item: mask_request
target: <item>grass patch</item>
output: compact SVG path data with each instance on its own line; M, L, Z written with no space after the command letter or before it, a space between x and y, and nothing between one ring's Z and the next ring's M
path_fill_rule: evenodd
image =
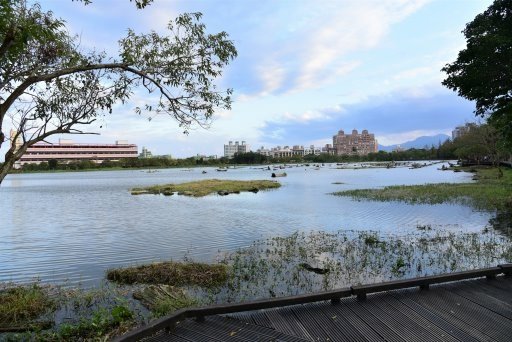
M197 301L190 297L184 289L166 285L150 285L142 289L133 293L134 298L141 301L143 305L149 309L156 317L162 317L180 309L193 306L197 304Z
M175 286L186 286L195 285L210 288L222 285L228 279L228 266L221 264L209 264L193 262L174 262L155 263L147 265L107 270L107 279L118 283L129 284L137 283L146 284L163 284Z
M0 291L0 327L11 327L24 325L28 325L41 316L54 308L54 302L50 297L47 291L42 287L36 284L29 286L18 286L1 290Z
M266 189L278 188L282 185L276 181L262 180L253 180L245 181L225 180L212 179L210 180L205 180L176 184L157 185L143 188L133 188L131 191L132 195L147 194L158 194L171 195L176 192L179 194L196 197L200 197L215 193L223 195L231 193L250 192L257 192Z
M509 169L503 170L503 177L498 177L498 170L489 168L480 168L476 170L477 174L475 183L457 183L453 184L447 183L406 186L389 186L382 189L365 189L344 191L334 193L334 195L351 197L355 199L366 199L378 201L400 201L412 204L426 204L457 203L471 206L477 209L484 210L500 210L512 208L512 170Z

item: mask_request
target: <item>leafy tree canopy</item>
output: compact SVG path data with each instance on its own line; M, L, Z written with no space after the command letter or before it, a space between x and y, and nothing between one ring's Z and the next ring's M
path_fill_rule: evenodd
M148 102L136 109L137 113L147 113L151 117L158 114L168 114L187 132L192 125L207 127L216 109L221 108L230 109L232 89L218 90L214 82L222 73L223 69L237 54L235 47L225 32L209 34L201 20L201 13L182 14L168 24L166 36L155 33L139 34L129 29L127 36L119 40L119 56L110 56L103 52L83 51L76 36L71 36L66 29L63 20L54 17L53 13L43 11L39 4L28 5L24 0L0 0L0 146L8 140L20 142L17 148L14 143L6 154L4 163L0 168L0 182L28 147L54 134L83 133L84 126L93 122L101 115L112 113L114 104L127 102L136 89L141 89L153 94L144 99ZM16 133L8 139L5 132L7 119ZM153 0L134 0L135 5L142 9ZM81 0L87 4L91 0Z
M459 53L455 62L446 65L442 70L449 75L441 84L459 93L458 95L476 102L475 115L489 116L489 122L502 131L508 144L512 146L512 0L495 0L493 4L484 12L476 16L472 22L468 23L463 31L467 42L466 48Z

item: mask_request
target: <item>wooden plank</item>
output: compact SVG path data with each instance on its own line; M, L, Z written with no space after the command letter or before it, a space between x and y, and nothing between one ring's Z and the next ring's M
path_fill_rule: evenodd
M362 305L371 305L376 312L378 312L377 308L383 311L383 315L381 320L393 325L393 321L397 323L395 332L396 331L407 340L412 341L416 340L419 341L438 341L440 336L435 334L432 332L433 328L432 324L428 323L424 325L420 324L413 317L405 314L394 306L387 302L384 298L391 297L388 293L377 296L373 296L371 300L366 303L362 303Z
M422 315L408 306L399 301L391 295L386 295L388 296L383 296L382 300L383 300L395 308L418 324L420 325L429 331L439 340L450 342L455 342L460 340L450 334L451 327L445 330L442 326L447 327L443 324L439 325L436 324L435 320L429 320L430 315L427 315L428 317Z
M315 313L313 317L319 325L321 325L331 339L331 340L336 341L363 342L367 341L362 334L357 331L342 315L338 315L332 306L336 306L339 304L318 303L313 304L308 304L308 306L314 306Z
M402 304L408 307L426 319L432 322L446 331L452 336L462 341L467 342L477 342L482 340L470 334L465 331L464 329L457 325L455 325L441 317L435 310L430 310L429 308L422 305L413 300L408 296L406 295L402 297L396 292L392 294L392 297Z
M463 316L465 320L472 323L475 327L479 327L479 329L487 335L499 340L509 340L512 335L512 323L510 320L460 296L456 296L445 289L440 289L434 299L439 305L443 304L447 307L450 307L450 312Z
M289 313L284 316L280 311L283 309L268 309L265 313L271 322L274 329L280 332L294 336L300 337L309 340L313 340L306 330L302 325L301 322L295 319L293 312Z
M418 293L412 292L407 294L407 298L398 298L403 302L413 301L429 310L449 323L480 341L486 341L493 338L492 337L484 333L465 316L460 315L456 315L452 308L454 307L447 307L443 301L439 302L435 300L436 294L432 294L433 290Z
M486 289L466 284L451 284L446 286L449 291L465 298L483 307L507 318L512 320L512 305L505 302L490 295Z
M367 301L359 302L360 306L364 308L371 313L390 329L407 341L416 342L423 342L427 341L430 342L437 341L437 339L422 327L417 325L407 316L401 315L401 317L397 317L400 313L400 312L385 302L381 303L382 297L388 294L382 294L377 296L373 296Z
M385 339L380 335L370 326L356 314L351 310L350 310L348 306L343 303L339 303L332 306L332 312L337 313L337 317L342 317L361 335L368 341L377 342L385 341Z
M297 319L305 329L307 331L307 335L314 341L329 341L329 335L324 331L323 327L318 324L313 317L319 313L314 311L314 308L307 304L306 305L296 306L291 308Z
M341 305L346 305L349 309L357 315L368 325L376 332L386 340L389 341L407 341L404 339L392 329L387 325L381 321L375 316L370 312L360 305L362 303L358 301L344 301Z
M245 330L258 333L265 336L264 340L287 341L308 341L297 337L282 333L270 328L260 326L253 324L248 324L226 317L214 316L209 318L207 322L213 322L220 325L233 329L239 327L242 323Z
M193 342L193 340L188 339L168 333L164 331L162 331L157 334L151 337L144 339L144 342L166 342L170 341L175 342Z

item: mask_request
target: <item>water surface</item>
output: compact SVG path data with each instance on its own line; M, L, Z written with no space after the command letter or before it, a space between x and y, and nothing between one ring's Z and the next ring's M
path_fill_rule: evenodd
M219 252L231 251L249 245L255 240L278 235L285 236L297 231L375 230L385 232L406 233L416 230L417 225L428 224L454 230L479 231L488 225L492 215L459 205L410 205L394 202L382 202L354 201L348 198L329 195L336 191L361 188L375 188L391 185L471 181L471 174L437 171L438 165L412 170L406 168L384 169L336 169L336 165L326 165L319 170L309 167L286 168L288 176L276 179L283 185L280 189L220 197L216 195L196 198L175 195L170 197L150 195L132 196L129 191L133 187L167 183L176 183L201 179L270 179L271 171L250 167L231 169L226 172L216 172L214 168L168 169L152 173L138 170L27 174L8 175L0 187L0 281L28 282L37 277L46 282L94 285L104 278L104 271L109 268L170 259L178 260L186 257L209 262L215 259Z

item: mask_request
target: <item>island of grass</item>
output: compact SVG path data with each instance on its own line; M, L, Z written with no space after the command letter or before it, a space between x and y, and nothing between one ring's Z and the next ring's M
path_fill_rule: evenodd
M503 170L503 175L500 175L500 171L496 168L482 168L463 169L469 171L477 173L474 178L477 182L469 183L446 183L405 186L390 186L380 189L364 189L335 192L334 195L351 197L355 199L365 199L379 201L400 201L412 204L426 204L457 203L471 206L480 210L512 210L512 169L507 169Z
M172 184L158 185L141 188L134 188L130 191L132 195L149 194L162 194L168 196L176 193L187 196L200 197L214 193L218 193L220 195L225 195L233 193L248 192L252 192L256 193L260 190L278 188L282 185L276 181L264 180L250 180L246 181L236 180L226 180L210 179L177 184Z
M132 284L136 283L149 284L162 284L174 286L182 286L195 285L207 288L217 287L225 282L228 276L228 267L223 264L210 264L195 262L178 262L168 261L124 268L112 269L107 271L107 279L121 284Z

